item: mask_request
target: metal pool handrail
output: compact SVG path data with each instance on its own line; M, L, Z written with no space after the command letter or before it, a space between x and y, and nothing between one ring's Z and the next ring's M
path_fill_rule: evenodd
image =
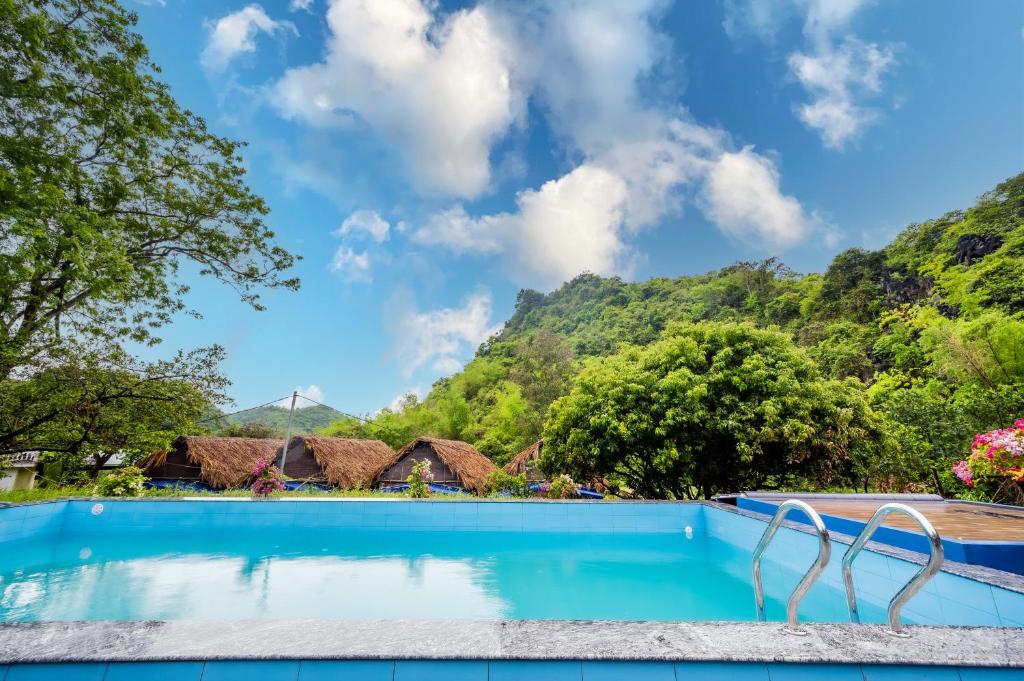
M899 613L904 604L913 597L940 568L944 558L944 550L939 535L930 522L917 510L904 504L896 503L887 503L877 509L845 554L842 560L842 571L851 620L856 623L860 622L852 573L852 563L877 528L888 515L895 513L905 515L916 521L924 532L930 544L930 557L925 566L915 574L913 578L899 590L890 601L888 607L888 617L891 635L902 637L908 636L902 629Z
M787 625L784 631L797 635L805 635L806 631L800 630L797 615L799 603L827 565L831 554L831 547L828 531L817 512L805 502L797 499L791 499L780 504L757 546L753 554L753 578L755 590L755 597L759 621L765 621L764 597L761 576L761 559L763 554L788 512L794 509L802 511L810 519L819 539L819 552L816 560L792 592L787 603Z

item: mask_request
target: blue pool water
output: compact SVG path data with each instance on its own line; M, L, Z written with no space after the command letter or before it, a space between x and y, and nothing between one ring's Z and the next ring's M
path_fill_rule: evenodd
M766 525L760 521L697 504L540 504L468 502L136 502L66 502L0 511L0 621L230 619L516 619L755 620L749 554ZM941 572L903 611L907 623L1023 625L1024 595ZM769 619L784 619L784 600L816 553L816 539L784 528L766 555L764 569ZM884 605L918 566L866 551L858 560L856 572L864 621L884 622ZM845 546L836 544L830 569L806 597L799 614L806 621L846 621L848 617L837 566Z

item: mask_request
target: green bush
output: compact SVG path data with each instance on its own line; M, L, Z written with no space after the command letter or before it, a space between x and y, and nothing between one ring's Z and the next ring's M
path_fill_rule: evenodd
M531 496L531 492L525 474L513 475L499 469L491 473L485 484L485 492L489 495L494 495L502 493L507 493L512 496L518 498L526 498Z
M560 499L575 498L579 496L578 490L578 486L570 476L562 474L552 480L548 493L548 497L554 499Z
M99 478L93 493L99 496L113 497L142 496L143 484L147 479L139 468L130 464Z

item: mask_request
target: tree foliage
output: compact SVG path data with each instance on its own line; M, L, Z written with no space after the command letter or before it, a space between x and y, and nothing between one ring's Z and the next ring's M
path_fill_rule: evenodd
M0 452L31 448L76 455L86 452L138 451L162 445L169 434L188 427L191 418L211 400L222 399L225 382L216 369L223 350L214 346L150 364L134 360L122 348L127 343L158 343L157 330L179 313L197 314L186 306L187 287L181 274L212 277L232 287L246 303L260 309L258 291L263 287L297 288L298 281L282 275L295 258L273 242L273 233L263 221L268 206L246 186L239 143L211 134L203 119L177 105L133 26L137 18L112 0L0 0L0 249Z
M857 383L824 380L812 360L782 332L754 328L747 324L708 322L670 327L659 341L644 348L631 347L606 359L589 363L568 395L557 400L550 409L541 465L546 472L566 471L576 479L618 478L643 497L693 498L741 488L777 487L803 478L821 481L848 479L857 457L866 457L880 438L882 420L870 410Z

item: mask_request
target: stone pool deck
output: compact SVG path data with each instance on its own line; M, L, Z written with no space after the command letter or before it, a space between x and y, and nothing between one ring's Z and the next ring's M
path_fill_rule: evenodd
M1024 631L1010 628L908 626L909 638L894 638L883 625L807 624L805 637L786 634L781 623L691 622L390 620L364 621L280 620L276 621L52 622L0 624L0 664L71 662L153 662L209 660L574 660L765 663L862 664L964 667L1024 667Z

